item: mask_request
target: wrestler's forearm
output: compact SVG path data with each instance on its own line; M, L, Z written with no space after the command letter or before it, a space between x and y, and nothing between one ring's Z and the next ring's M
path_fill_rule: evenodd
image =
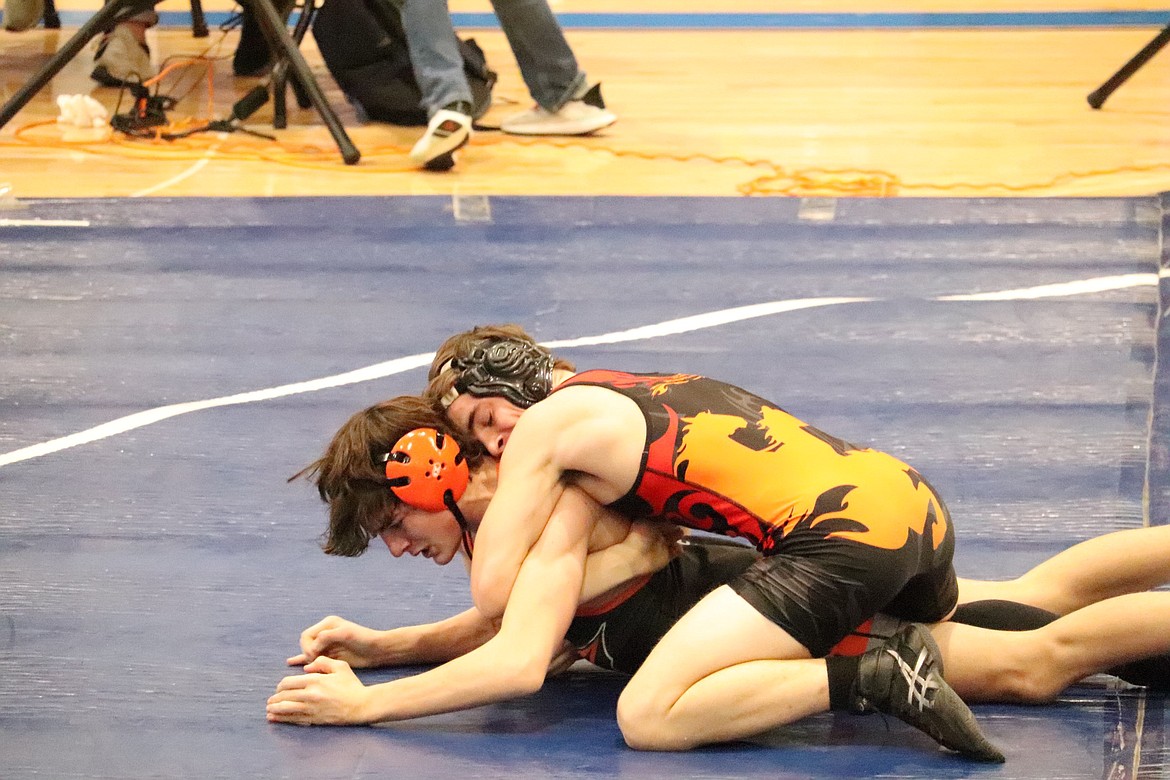
M478 530L471 571L471 588L473 601L478 609L488 618L497 618L503 615L521 568L534 544L546 528L551 514L564 490L564 485L551 475L551 469L534 469L530 472L522 467L514 467L511 472L517 478L511 481L502 480ZM532 473L532 478L526 480L525 475Z
M497 489L479 526L472 564L472 595L475 605L489 618L499 618L508 602L522 563L547 528L554 511L568 487L567 470L578 471L581 467L567 453L581 447L573 421L582 416L582 409L572 405L565 409L555 395L530 408L521 416L508 440L507 448L501 459Z
M651 575L661 570L678 554L679 549L676 543L682 536L682 528L662 523L631 523L625 522L629 525L624 540L589 554L586 559L585 574L580 601L584 604L605 595L637 578Z
M461 710L527 695L541 688L549 658L537 658L516 652L498 652L485 645L424 673L370 686L361 722L370 723L396 721Z
M403 627L387 631L384 640L385 660L384 665L395 665L443 663L463 655L481 646L495 636L497 629L496 623L485 618L474 607L452 617L434 623Z
M540 688L553 655L560 650L577 605L582 583L587 541L596 518L596 506L573 493L552 513L547 527L523 563L499 631L491 639L467 653L422 674L372 686L364 686L346 662L321 655L305 666L304 674L284 677L267 703L268 720L302 725L371 723L406 719L464 709L529 693Z

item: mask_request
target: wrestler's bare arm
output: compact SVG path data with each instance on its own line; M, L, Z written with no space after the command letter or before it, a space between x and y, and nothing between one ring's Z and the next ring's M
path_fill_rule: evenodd
M581 588L588 539L592 524L596 521L596 505L576 490L567 490L552 512L547 526L525 558L499 632L482 646L425 673L368 687L363 685L346 663L323 656L305 667L305 674L285 677L267 703L268 720L302 725L321 724L352 724L405 719L469 708L530 693L541 688L549 663L560 647L576 608Z
M286 660L289 665L306 665L321 655L345 661L355 669L420 664L444 663L480 646L497 634L498 622L486 619L475 607L448 618L431 623L380 630L366 627L338 616L328 616L302 632L300 636L301 652ZM678 553L676 542L683 530L670 525L633 522L610 511L598 508L598 519L590 538L580 604L603 599L635 578L651 574L666 566Z
M471 573L471 590L474 603L485 616L492 617L502 615L521 565L546 526L552 510L566 488L565 471L558 457L558 445L567 428L560 417L537 404L523 415L513 431L500 465L500 476L497 489L478 529Z
M632 401L602 388L580 387L563 390L525 411L512 431L500 465L498 488L478 529L471 579L473 601L483 614L491 618L502 614L521 563L547 522L551 510L567 485L573 484L602 506L621 497L637 475L645 433L645 421Z
M604 509L606 515L619 521L615 524L624 529L620 537L601 549L589 553L586 562L585 578L580 599L582 605L607 594L637 578L655 573L665 567L680 552L677 543L686 533L681 527L663 523L647 522L631 522Z
M306 665L322 655L344 661L354 668L370 668L416 664L440 663L448 661L482 645L496 634L497 624L484 618L476 609L472 608L447 619L431 623L380 630L369 628L337 616L329 616L303 631L300 638L301 653L288 659L288 665Z

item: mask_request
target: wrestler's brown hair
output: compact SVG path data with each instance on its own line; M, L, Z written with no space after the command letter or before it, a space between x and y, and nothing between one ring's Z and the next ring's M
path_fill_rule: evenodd
M458 357L465 358L469 356L474 348L485 342L513 340L535 345L537 341L520 326L515 324L480 325L450 337L438 348L428 373L428 386L424 396L439 408L438 400L444 397L455 384L457 372L451 371L440 373L443 366L450 360ZM576 371L575 364L554 355L554 370Z
M483 455L480 445L454 432L444 418L430 403L418 396L401 396L374 405L351 416L334 435L323 456L289 478L289 482L302 477L314 482L322 500L330 506L328 527L321 540L322 549L328 554L352 557L363 554L372 539L376 537L396 518L403 505L386 484L384 466L375 459L388 451L403 435L419 427L434 428L452 437L473 467Z

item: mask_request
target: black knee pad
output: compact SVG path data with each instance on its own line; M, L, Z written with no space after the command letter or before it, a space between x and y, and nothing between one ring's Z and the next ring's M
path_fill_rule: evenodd
M1022 631L1033 630L1049 624L1059 617L1056 613L1026 604L1003 600L985 600L961 604L957 607L951 621L988 629L1010 631Z

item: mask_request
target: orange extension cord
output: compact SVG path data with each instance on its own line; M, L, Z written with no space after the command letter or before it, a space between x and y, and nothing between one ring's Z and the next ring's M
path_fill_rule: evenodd
M884 197L929 190L1023 194L1045 192L1059 184L1124 173L1170 171L1170 163L1065 173L1044 182L1012 184L998 182L940 184L903 182L898 176L887 171L813 168L790 171L772 160L710 155L700 152L681 154L624 149L578 140L517 138L513 136L482 134L473 137L472 146L514 145L571 148L646 161L699 162L761 170L765 173L736 186L739 193L746 196ZM407 148L399 145L381 145L364 149L360 166L344 165L333 147L260 141L252 138L188 137L176 140L163 140L162 135L181 132L206 123L211 119L186 118L153 129L154 139L128 137L111 129L102 139L66 140L53 119L24 125L13 134L15 141L38 148L55 149L65 148L94 154L171 160L200 159L212 153L218 159L266 162L294 167L362 173L414 173L418 168L406 161ZM166 76L184 67L205 66L208 97L207 117L215 112L211 58L199 56L171 62L156 76L142 84L148 87L158 84ZM53 133L37 131L48 126L55 128Z

